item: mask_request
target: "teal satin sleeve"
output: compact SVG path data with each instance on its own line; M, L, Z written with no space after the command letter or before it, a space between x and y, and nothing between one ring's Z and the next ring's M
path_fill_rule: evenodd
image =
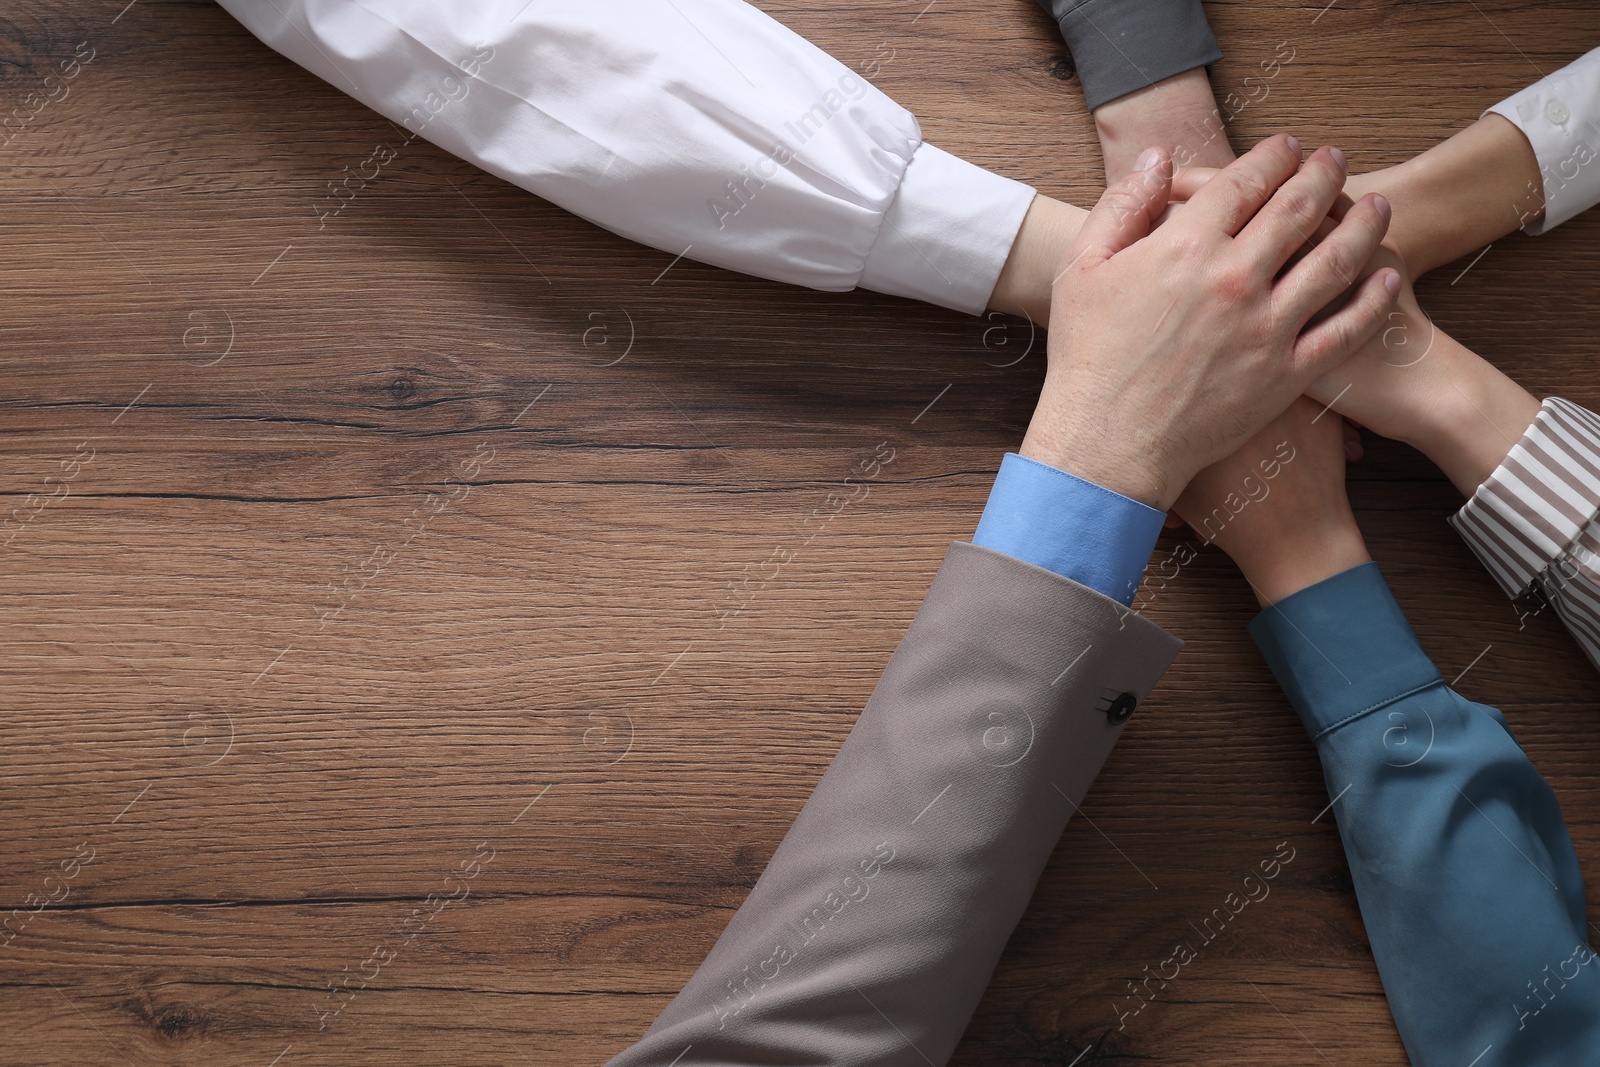
M1251 623L1251 632L1316 744L1371 946L1400 1036L1416 1067L1567 1067L1600 1063L1600 963L1587 942L1583 878L1556 799L1511 734L1500 711L1465 699L1448 687L1423 651L1374 563L1341 573L1269 607Z

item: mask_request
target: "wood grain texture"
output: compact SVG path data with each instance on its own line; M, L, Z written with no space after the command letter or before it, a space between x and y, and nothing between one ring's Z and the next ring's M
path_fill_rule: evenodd
M696 966L748 889L852 724L952 539L969 537L1001 453L1019 440L1043 371L1020 331L868 293L817 294L681 262L602 232L419 141L325 228L311 209L328 180L395 135L386 121L268 51L208 2L14 0L0 20L0 97L12 108L86 41L95 58L1 151L0 499L16 508L77 454L76 475L0 552L1 910L57 894L0 953L0 1064L19 1065L597 1064L638 1036ZM955 1060L967 1064L1403 1064L1357 911L1313 751L1242 630L1252 602L1226 560L1206 550L1149 612L1190 644L1133 724L1064 839ZM1346 148L1360 170L1403 160L1596 42L1600 8L1513 0L1269 2L1207 4L1228 56L1213 72L1221 96L1286 41L1296 58L1233 122L1236 146L1282 128ZM1600 865L1600 728L1593 672L1552 618L1520 620L1444 523L1454 491L1415 454L1374 441L1351 486L1370 541L1440 668L1469 696L1501 705L1560 795L1584 865ZM1080 204L1096 197L1100 157L1053 27L1032 2L764 0L760 6L852 65L892 52L875 81L918 115L931 142ZM1588 216L1542 238L1500 241L1464 277L1447 267L1420 288L1434 318L1535 390L1598 405L1600 218ZM1296 852L1271 891L1204 949L1160 999L1117 1026L1128 988L1284 841ZM885 441L896 455L867 495L820 528L804 524L861 458ZM777 546L798 554L777 576L732 592ZM353 973L366 985L337 1015L328 988Z

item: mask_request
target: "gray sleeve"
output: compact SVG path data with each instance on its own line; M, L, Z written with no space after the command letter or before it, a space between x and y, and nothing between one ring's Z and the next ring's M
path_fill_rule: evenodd
M1072 57L1090 110L1171 76L1212 64L1223 57L1199 0L1037 0L1057 22Z
M611 1067L805 1064L939 1067L954 1050L1055 845L1132 712L1176 655L1181 642L1122 605L1068 579L989 549L953 543L935 582L856 724L751 892L695 974L638 1043L611 1060Z

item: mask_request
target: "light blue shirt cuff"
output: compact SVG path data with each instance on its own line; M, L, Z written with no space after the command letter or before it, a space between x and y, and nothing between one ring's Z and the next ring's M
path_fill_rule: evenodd
M1127 605L1131 604L1163 525L1165 513L1088 481L1014 453L1005 454L972 543L1057 573Z

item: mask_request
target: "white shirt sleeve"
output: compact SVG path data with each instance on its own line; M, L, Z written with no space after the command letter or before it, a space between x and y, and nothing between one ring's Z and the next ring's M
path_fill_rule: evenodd
M976 314L983 312L1035 191L925 144L916 118L856 73L743 0L294 0L219 0L224 8L270 46L411 132L608 230L675 255L830 292L864 287Z
M1600 202L1600 101L1600 49L1596 49L1488 109L1512 122L1524 133L1535 153L1541 171L1545 211L1542 220L1524 227L1525 232L1536 235L1551 229Z

